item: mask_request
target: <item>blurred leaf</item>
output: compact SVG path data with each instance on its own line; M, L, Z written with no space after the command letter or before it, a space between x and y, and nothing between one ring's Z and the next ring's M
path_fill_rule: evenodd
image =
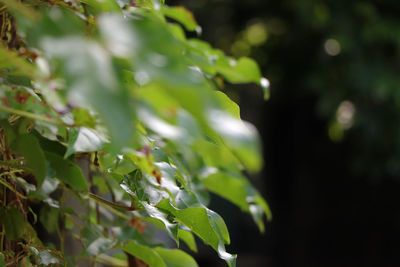
M50 234L55 232L57 230L59 223L59 209L54 208L47 205L43 205L40 211L39 219L45 228Z
M107 251L113 247L115 245L116 241L104 237L100 237L95 240L87 247L86 251L90 254L95 256Z
M3 253L0 253L0 267L6 267L5 257L4 257Z
M25 4L25 5L22 3L18 1L10 0L0 0L0 2L4 3L8 10L12 12L12 13L16 13L21 15L31 20L31 21L35 21L38 19L39 15L35 10L29 7Z
M211 126L220 136L223 142L243 164L249 171L254 172L259 171L262 166L261 145L259 142L258 134L255 128L250 124L244 122L234 117L228 113L220 110L211 110L208 111L208 119Z
M41 250L39 253L39 264L45 265L46 266L54 264L61 264L62 262L62 260L58 257L60 256L55 256L53 252L49 250Z
M113 0L79 0L79 2L86 4L90 7L92 8L93 12L97 13L110 12L117 12L121 13L122 11L119 5L118 5L117 1Z
M32 195L41 199L43 199L47 198L50 193L54 192L58 186L59 182L58 180L53 178L53 177L46 176L40 188L36 191L31 194Z
M0 74L8 74L22 76L34 77L35 71L35 69L33 65L28 62L28 61L21 57L15 52L7 49L7 48L0 46Z
M0 222L4 225L6 237L11 240L18 240L24 232L25 230L25 220L23 215L19 210L14 207L9 207L5 209L0 209Z
M43 249L37 248L33 246L30 246L29 249L32 254L37 258L39 264L42 265L46 266L54 264L60 265L63 261L63 260L59 253L52 249Z
M60 39L48 38L42 40L41 45L46 53L52 58L61 61L59 65L62 70L68 84L69 90L69 96L73 99L76 104L83 106L91 105L99 114L106 125L111 137L110 149L114 152L118 152L122 147L127 145L130 141L133 133L133 109L130 108L129 98L126 91L117 79L111 60L110 56L104 48L98 43L91 41L87 41L80 37L65 37Z
M220 91L215 91L215 94L224 110L228 111L228 112L236 118L238 119L242 118L240 116L240 109L238 105L227 96L227 95Z
M181 23L187 30L192 31L198 31L199 27L193 15L190 11L185 8L181 6L175 7L164 6L162 9L162 13L166 16L175 20Z
M217 72L230 82L235 83L248 83L253 82L259 84L261 78L261 74L258 66L256 62L251 59L246 57L242 57L237 61L232 59L228 60L217 61L216 68Z
M106 137L97 131L93 129L82 127L78 128L71 128L69 131L68 149L65 153L64 158L68 158L71 155L75 153L86 152L92 152L97 151L104 147L104 145L109 142Z
M37 186L40 187L45 177L46 173L46 162L45 155L41 148L37 139L31 135L21 135L16 139L16 143L14 145L17 152L25 158L27 166L31 169L36 178Z
M64 183L72 187L72 189L81 191L88 190L88 186L80 168L72 162L56 154L50 152L46 152L46 157L52 169L54 169L56 173L56 177Z
M97 124L95 119L90 113L88 109L82 108L76 108L72 110L72 114L74 115L74 121L76 126L82 126L90 128L95 128L96 124Z

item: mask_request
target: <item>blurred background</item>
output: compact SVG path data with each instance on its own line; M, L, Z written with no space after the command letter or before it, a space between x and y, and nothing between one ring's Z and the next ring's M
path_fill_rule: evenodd
M232 236L229 251L239 254L238 267L335 266L400 266L400 128L400 2L396 0L364 1L333 0L329 1L313 0L245 0L166 0L168 5L183 5L192 11L203 30L201 37L232 56L250 56L260 64L263 73L271 82L271 99L263 102L263 92L254 85L238 86L226 85L227 94L241 106L242 118L255 124L262 136L265 164L263 172L251 180L268 200L275 217L261 236L250 217L222 199L213 198L212 205L226 220ZM217 260L214 253L204 248L198 259L201 266L225 266Z

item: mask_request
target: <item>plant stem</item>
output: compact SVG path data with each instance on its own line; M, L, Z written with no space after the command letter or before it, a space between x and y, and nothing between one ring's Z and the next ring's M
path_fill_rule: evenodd
M117 203L109 201L99 196L92 193L90 193L88 194L90 198L102 204L104 204L115 208L120 209L131 211L136 210L136 208L134 207L130 207Z
M29 118L35 120L41 121L56 125L61 126L70 126L60 121L49 118L32 113L21 110L16 109L3 106L0 105L0 111L3 111L11 114L15 114L24 117Z
M0 183L16 194L17 196L23 199L27 199L27 197L18 192L18 191L5 181L2 179L0 179Z

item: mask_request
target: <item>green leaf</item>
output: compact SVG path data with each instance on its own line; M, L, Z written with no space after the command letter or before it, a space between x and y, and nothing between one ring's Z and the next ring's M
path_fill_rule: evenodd
M162 13L166 16L175 20L182 24L187 30L192 31L201 31L201 29L198 25L193 15L190 11L185 8L181 6L175 7L164 6L162 9Z
M72 162L56 154L50 152L46 152L46 157L52 169L54 169L56 173L56 176L59 180L68 185L71 186L72 189L81 191L88 190L88 186L80 168Z
M249 212L252 216L262 232L264 231L263 215L265 214L269 220L272 218L271 212L266 202L256 190L252 186L246 178L241 175L225 171L220 171L216 169L209 169L203 171L202 181L206 188L212 192L225 198L240 207L244 211Z
M4 257L3 253L0 253L0 267L6 267L5 257Z
M208 120L211 126L218 134L222 140L222 145L226 145L241 162L248 171L252 172L256 172L260 170L262 166L261 146L258 134L254 126L241 120L236 118L227 112L215 109L208 110Z
M83 242L85 246L89 246L92 243L97 239L104 236L103 231L103 229L101 225L93 224L95 223L88 222L84 228L81 235L82 239Z
M68 147L65 153L64 158L68 158L72 154L83 152L92 152L97 151L103 148L108 141L106 137L102 134L96 130L84 127L78 128L71 128L69 131Z
M34 77L35 73L35 69L33 65L23 58L19 56L16 52L8 50L8 49L2 46L0 48L0 68L4 73L5 69L8 69L8 74L20 76L23 76ZM15 1L11 1L9 2L13 2Z
M86 40L82 37L76 36L67 37L61 38L46 38L42 40L41 45L46 54L56 62L57 62L67 83L69 98L73 98L74 103L81 106L92 106L106 125L111 138L110 148L114 153L118 153L122 147L127 146L130 142L133 132L134 115L133 110L130 105L128 93L121 82L117 79L117 75L112 62L111 56L102 45L96 42Z
M167 214L166 214L162 212L158 209L157 208L145 203L143 203L143 205L147 213L152 219L148 218L143 218L144 221L147 221L154 224L159 227L165 229L170 237L176 242L178 243L179 242L178 235L178 225L169 221L168 218ZM159 221L158 222L158 223L154 221L155 220Z
M238 105L227 96L227 95L220 91L215 91L215 94L221 105L224 110L227 111L236 118L239 119L241 118L240 113L240 109Z
M230 244L230 238L228 230L226 225L222 217L215 212L208 209L206 209L209 221L212 227L216 233L217 233L221 240L223 240L225 244Z
M183 229L178 229L178 238L184 241L186 244L192 251L197 252L197 245L195 239L193 235L190 231L182 230Z
M7 9L13 13L14 14L19 14L32 21L36 21L39 15L35 10L22 3L18 1L8 0L1 0L0 2L4 3Z
M79 0L79 2L87 4L88 6L92 8L91 10L96 13L111 12L116 12L121 13L122 11L120 7L117 2L118 1L112 0Z
M178 249L167 249L159 247L156 248L154 248L154 251L158 253L157 254L161 256L165 263L167 267L196 267L198 266L196 262L191 256L184 252Z
M249 211L249 204L246 199L247 195L246 187L248 187L248 182L243 177L236 174L229 174L221 171L213 170L209 170L205 173L212 173L201 179L207 189L229 200L233 203L240 207L243 211Z
M183 209L177 209L171 205L167 199L165 199L159 203L157 207L168 212L175 217L175 219L183 224L204 241L216 250L221 258L225 260L230 266L235 266L237 257L226 252L224 244L229 242L229 237L226 226L221 217L215 213L203 207L194 207Z
M25 220L23 215L19 210L14 207L8 207L10 208L0 210L0 222L4 225L6 236L8 239L13 240L17 240L21 237L25 230Z
M208 219L207 212L205 208L199 207L189 208L181 210L176 209L169 204L168 200L163 200L158 206L158 208L163 209L170 212L176 219L182 223L202 239L208 244L211 245L216 251L218 248L219 238L216 234L211 225Z
M59 209L54 208L47 205L42 205L42 207L40 211L39 219L45 228L49 233L53 233L57 230L59 218Z
M76 126L81 126L90 128L94 128L96 125L97 124L95 118L90 114L89 110L88 110L84 108L76 108L71 111L74 116L74 121Z
M46 173L46 165L45 156L39 143L37 139L31 135L19 135L14 145L16 152L23 156L26 161L26 166L31 169L35 177L37 182L37 186L40 187L45 177Z
M147 263L151 267L168 267L165 263L163 259L155 250L148 247L140 244L138 243L134 240L132 240L125 245L120 248L122 249L128 253L142 260Z
M259 84L262 77L258 66L256 62L251 59L246 57L242 57L237 61L232 59L228 60L223 60L217 61L216 68L217 72L230 82L235 83L248 83L253 82Z

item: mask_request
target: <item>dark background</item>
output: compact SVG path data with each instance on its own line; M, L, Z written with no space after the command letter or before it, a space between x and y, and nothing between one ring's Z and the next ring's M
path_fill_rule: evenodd
M400 3L396 0L366 1L270 0L192 0L166 1L171 5L183 5L192 11L203 29L201 37L234 56L250 56L260 64L263 74L271 81L271 98L264 103L261 90L253 85L237 86L228 84L225 89L229 96L241 105L242 117L256 125L262 135L265 164L263 172L257 177L251 177L252 181L268 200L274 216L264 235L260 235L251 218L223 200L214 198L211 205L226 219L233 241L228 251L238 253L238 267L269 266L273 267L304 266L400 266L400 60ZM345 100L356 109L349 127L340 123L339 108ZM211 251L204 248L198 259L201 266L224 266ZM255 24L262 29L263 40L251 41L248 37Z

